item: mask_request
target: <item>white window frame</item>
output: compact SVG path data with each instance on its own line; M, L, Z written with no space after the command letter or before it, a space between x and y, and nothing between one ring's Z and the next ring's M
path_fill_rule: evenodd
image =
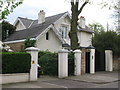
M61 24L60 29L59 31L63 39L67 39L68 35L68 31L69 29L68 25L62 25ZM64 29L63 30L63 28L64 28ZM66 28L66 29L65 30L65 28Z

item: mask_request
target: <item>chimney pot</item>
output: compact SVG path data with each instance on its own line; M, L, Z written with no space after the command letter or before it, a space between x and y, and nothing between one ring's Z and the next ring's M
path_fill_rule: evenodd
M80 16L79 22L78 23L81 28L85 28L85 20L84 16Z
M40 12L38 14L38 24L41 24L45 22L45 14L44 10L40 10Z

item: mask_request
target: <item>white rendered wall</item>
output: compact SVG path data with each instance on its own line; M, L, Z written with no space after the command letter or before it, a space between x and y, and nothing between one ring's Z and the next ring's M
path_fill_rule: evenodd
M75 53L74 56L74 65L75 63L74 75L77 75L75 76L80 75L81 75L81 51L79 50L75 50L74 53Z
M0 85L1 84L13 83L22 82L28 82L29 80L29 73L21 73L23 74L17 73L19 74L0 74L0 78L2 78L1 81L2 79L2 83L0 81Z
M68 27L68 34L70 30L70 27L71 23L69 22L71 22L68 16L67 16L63 18L62 18L56 23L55 24L56 29L59 31L61 26L64 25ZM70 39L68 35L67 38L68 39L64 39L69 45L70 43Z
M49 40L46 40L46 34L42 35L36 42L36 44L37 48L38 48L43 51L50 50L48 51L54 52L58 52L58 50L62 49L62 43L61 42L52 30L50 30L48 31L49 35Z
M106 63L105 61L106 65L106 71L113 71L113 58L112 51L110 50L105 50L105 59Z
M58 51L58 76L59 78L63 78L68 77L68 50L62 49Z
M83 32L78 32L77 35L78 33L78 38L80 45L80 46L84 47L88 47L88 46L93 44L91 43L92 35L91 33Z
M22 30L26 28L19 22L16 24L16 31Z
M26 48L26 52L30 53L31 55L31 62L30 75L30 81L37 81L38 77L37 78L38 72L38 65L37 67L38 63L38 53L39 49L34 47L28 47L30 48Z
M95 73L95 49L90 49L90 73L93 74Z

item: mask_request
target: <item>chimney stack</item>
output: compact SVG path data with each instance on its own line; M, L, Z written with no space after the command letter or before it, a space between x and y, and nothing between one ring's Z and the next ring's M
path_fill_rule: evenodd
M38 24L41 24L45 22L45 14L44 10L40 10L40 12L38 14Z
M81 28L85 28L85 20L84 16L81 16L79 20L79 25Z

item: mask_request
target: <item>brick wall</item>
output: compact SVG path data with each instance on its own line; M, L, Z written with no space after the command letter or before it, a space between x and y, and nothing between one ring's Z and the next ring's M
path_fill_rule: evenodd
M84 49L82 49L81 60L81 73L84 74L86 73L86 55L85 57L86 53L86 50Z
M10 46L10 50L11 48L14 52L18 52L22 50L24 43L25 42L20 42L16 43L11 43L6 45Z
M116 71L120 70L120 60L117 59L119 58L114 58L113 63L113 70Z

